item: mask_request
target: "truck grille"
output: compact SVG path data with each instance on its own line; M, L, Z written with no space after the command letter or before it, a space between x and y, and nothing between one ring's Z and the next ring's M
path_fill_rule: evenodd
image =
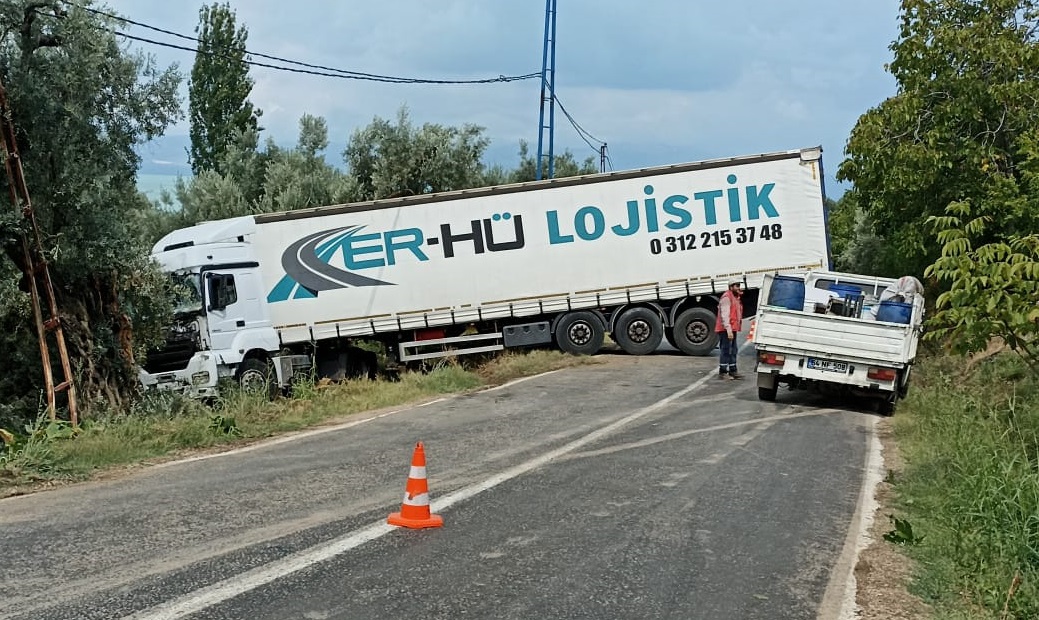
M193 325L189 326L178 326L170 329L167 333L166 341L163 346L148 351L144 368L148 373L152 374L182 370L186 368L190 360L199 349L197 334Z

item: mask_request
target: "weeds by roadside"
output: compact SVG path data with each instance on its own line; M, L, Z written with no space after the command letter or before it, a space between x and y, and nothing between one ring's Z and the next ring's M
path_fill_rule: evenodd
M300 383L294 387L292 397L269 402L261 395L232 390L211 407L171 394L152 394L137 402L129 411L97 413L76 429L63 422L51 422L42 415L34 425L4 441L0 450L0 497L18 492L34 482L79 479L109 467L131 465L196 449L204 449L253 441L281 433L299 430L361 412L408 404L445 394L458 393L564 367L597 362L596 358L576 357L548 351L503 354L477 364L469 360L447 360L425 373L408 372L395 382L359 380L335 384Z
M1017 356L1006 354L990 359L964 377L962 359L938 357L923 362L908 399L901 404L894 420L896 434L908 468L895 484L904 532L909 525L919 539L905 551L919 562L913 591L935 607L938 617L1019 619L1039 617L1039 381Z

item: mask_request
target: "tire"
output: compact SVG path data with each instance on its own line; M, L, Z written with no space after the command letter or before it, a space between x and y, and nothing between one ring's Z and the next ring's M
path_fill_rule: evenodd
M879 400L877 404L877 412L881 415L886 416L890 416L894 414L896 404L894 399L886 399L882 400Z
M778 384L770 388L764 387L758 387L758 399L764 401L773 402L776 400L778 392Z
M664 329L663 322L658 314L649 308L637 307L625 311L617 318L612 335L614 340L622 350L631 355L645 355L655 352L662 342Z
M348 346L346 349L346 357L348 361L348 377L352 378L373 380L377 379L378 367L378 359L376 353L354 346Z
M715 331L716 315L711 310L701 307L697 307L683 311L676 320L673 329L676 348L688 355L701 356L709 355L718 344L718 335Z
M243 391L250 392L265 391L269 400L273 400L278 390L274 368L270 361L251 358L243 361L238 367L236 375L236 380Z
M574 355L592 355L598 352L604 344L605 330L598 316L590 312L578 311L565 314L557 323L554 331L554 335L558 348L563 352Z
M667 327L664 330L664 337L666 341L673 348L678 349L673 331L673 328Z
M904 374L901 378L899 385L898 392L898 396L903 399L907 397L909 388L910 376L911 371L911 367L907 367Z

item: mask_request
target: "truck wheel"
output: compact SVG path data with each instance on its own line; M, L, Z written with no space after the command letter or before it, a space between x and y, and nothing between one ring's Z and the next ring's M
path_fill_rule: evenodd
M250 392L266 392L268 399L273 400L277 393L276 376L273 366L269 361L251 358L243 361L238 367L236 379L243 391Z
M566 314L557 322L554 333L557 345L561 351L574 355L593 355L601 349L604 341L605 331L601 322L597 316L591 312L579 311Z
M671 347L677 349L675 337L673 331L673 327L666 327L664 330L664 335L665 339Z
M904 399L908 395L910 376L911 368L907 367L904 374L901 378L898 390L898 397Z
M647 308L639 307L624 311L617 320L612 336L622 350L631 355L645 355L654 352L662 342L663 334L663 322L657 313Z
M892 416L895 410L895 399L893 398L878 400L877 409L878 413L884 416Z
M765 387L758 387L758 399L764 401L773 402L776 400L778 392L778 383L771 388Z
M709 309L698 307L686 310L679 315L674 324L673 332L676 348L688 355L703 356L708 355L717 346L718 336L715 331L716 315Z

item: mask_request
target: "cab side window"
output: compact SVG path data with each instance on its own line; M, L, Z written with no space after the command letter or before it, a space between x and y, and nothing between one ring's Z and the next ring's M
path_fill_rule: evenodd
M210 276L209 287L211 298L210 302L212 309L217 310L223 309L237 302L238 299L234 276L230 274L214 274Z

